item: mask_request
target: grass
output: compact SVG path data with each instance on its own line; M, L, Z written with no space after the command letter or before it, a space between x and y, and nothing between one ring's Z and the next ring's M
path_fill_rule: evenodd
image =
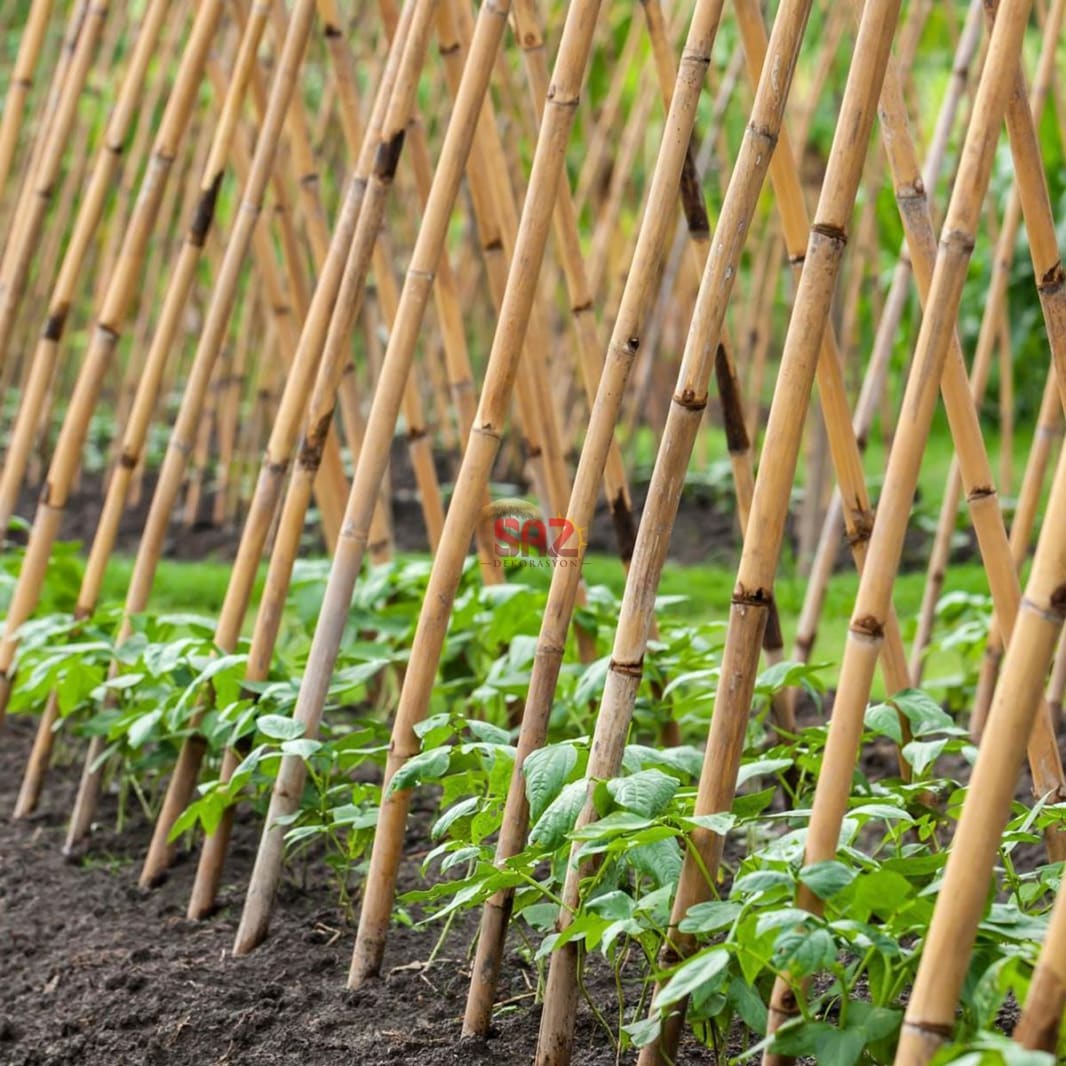
M153 608L162 611L187 611L216 616L223 600L231 569L228 563L208 560L193 562L164 561L159 569L153 595ZM684 597L684 601L670 606L673 616L699 621L727 618L736 569L725 565L666 565L659 594ZM852 570L833 575L827 594L814 660L838 666L842 657L848 619L856 596L858 577ZM775 587L785 640L786 654L791 646L806 587L805 579L786 572L779 575ZM902 573L896 581L894 601L906 641L911 639L925 584L925 572ZM605 585L621 598L624 586L622 570L614 556L588 555L583 571L589 585ZM987 582L980 563L952 566L944 590L987 593ZM128 583L133 559L119 556L109 570L102 599L121 601ZM925 675L931 680L958 672L959 663L954 654L937 649L931 656ZM524 570L519 580L547 586L549 572L541 569ZM879 678L873 693L876 699L884 695ZM258 600L263 575L261 571L254 596ZM826 673L829 680L835 677L835 669ZM251 612L245 628L250 633Z

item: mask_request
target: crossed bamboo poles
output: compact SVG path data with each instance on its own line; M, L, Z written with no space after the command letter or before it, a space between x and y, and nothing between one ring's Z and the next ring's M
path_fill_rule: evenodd
M961 368L961 361L956 359L953 351L947 348L951 343L950 337L951 327L942 327L947 330L948 339L944 341L947 356L941 355L941 359L947 358L945 379L943 385L950 412L954 408L956 416L953 420L952 429L960 443L960 450L967 456L962 464L963 470L962 476L971 490L974 518L982 534L982 551L994 585L993 590L997 613L997 619L1005 634L1010 630L1010 611L1016 611L1019 598L1014 566L998 514L994 496L990 490L991 484L990 470L987 478L983 477L985 471L981 464L987 465L987 458L984 454L979 429L975 430L972 407L970 402L964 373ZM1015 85L1008 114L1011 122L1012 140L1020 141L1020 147L1016 147L1019 169L1023 182L1029 180L1028 196L1030 208L1025 211L1027 225L1036 236L1032 237L1034 256L1039 275L1048 279L1041 292L1042 300L1049 318L1049 332L1052 336L1053 347L1056 347L1060 336L1055 327L1060 310L1058 299L1057 277L1053 273L1058 254L1054 251L1053 233L1048 224L1050 214L1046 207L1046 191L1044 195L1044 203L1041 203L1040 189L1032 187L1033 183L1039 184L1037 179L1040 172L1038 154L1034 155L1032 151L1031 122L1028 133L1024 124L1030 120L1023 85L1020 91ZM477 416L472 419L473 439L472 451L476 453L475 459L469 460L469 464L474 464L480 457L483 461L498 445L492 441L482 441L485 431L484 421L486 408L491 413L502 407L502 397L509 389L510 383L509 378L513 379L518 361L518 353L521 348L521 337L516 335L522 333L522 325L513 327L508 327L511 331L503 341L499 341L494 348L493 364L490 364L490 372L488 384L496 388L496 392L490 396L488 401L483 397ZM530 250L534 252L537 259L543 252L543 241L548 223L546 206L549 196L553 191L550 182L554 169L558 174L558 162L549 158L552 146L542 149L538 146L538 166L533 173L535 177L539 175L539 183L531 183L530 200L539 197L540 210L545 217L534 217L530 222L525 217L531 210L535 212L537 208L528 208L524 214L523 224L518 236L519 251ZM472 474L463 467L467 474L467 482L462 482L463 494L457 499L465 501L465 513L454 521L450 519L445 527L445 548L458 553L458 547L448 544L448 528L461 529L464 523L469 523L484 498L484 484L478 485L478 475L485 469L477 470ZM1053 588L1050 582L1062 578L1062 560L1053 557L1053 548L1046 548L1043 541L1038 551L1038 561L1042 561L1043 568L1039 573L1034 568L1034 577L1029 587L1035 590L1033 594L1034 602L1039 602L1040 595L1046 598ZM201 384L197 386L199 397L194 404L190 400L190 411L195 407L195 417L191 414L184 421L183 428L178 437L183 449L187 449L203 426L205 393L211 378L211 371L201 363L200 378ZM367 919L365 929L361 930L360 943L357 947L356 965L353 969L353 975L358 979L374 969L374 956L379 947L379 942L375 940L374 916L372 912ZM691 422L693 417L692 408L698 406L700 396L706 394L706 383L710 372L712 361L704 354L700 357L702 361L694 368L683 364L683 385L688 381L695 381L699 387L694 391L695 405L678 404L689 413L676 416L675 422ZM431 684L435 665L435 661L425 667L420 673L430 677L421 676L417 682L409 682L411 689L405 684L404 696L401 700L401 709L405 711L406 717L407 724L419 713L420 686ZM580 58L583 47L584 29L578 31L570 28L568 37L564 37L564 42L570 39L571 51L564 54L572 60L572 67L564 67L564 74L571 79L570 84L579 79L580 72L576 68L576 58ZM324 382L320 393L316 384L315 391L319 398L317 407L313 404L311 409L321 411L323 419L327 416L332 417L333 405L332 393L337 392L337 385L332 380ZM521 291L516 296L510 281L503 296L504 307L515 306L526 315L532 313L533 296ZM446 625L446 617L443 624L427 615L420 626L422 649L430 648L438 635L442 635L442 625ZM568 116L549 109L549 117L546 121L546 128L558 138L552 143L557 151L560 142L565 139L563 133L568 122ZM1016 644L1012 644L1005 666L1003 683L1006 684L1008 678L1017 678L1022 676L1018 662L1023 653L1013 651ZM327 337L323 342L328 350L334 352L334 357L341 346L341 337L345 330L351 328L351 323L346 327L337 324L337 320L331 320L330 333L335 339L331 342ZM730 383L729 364L723 349L712 345L716 368L723 371L720 381L727 387ZM1055 597L1049 597L1050 608L1044 609L1044 621L1050 624L1052 628L1061 621L1060 609L1061 605ZM912 159L905 158L897 160L895 170L898 184L906 188L907 182L900 183L899 173L910 173L917 177L917 163ZM877 18L887 19L891 8L891 3L886 2L882 4L870 4L866 16L871 21ZM1061 513L1062 506L1061 501L1062 491L1059 487L1063 475L1059 474L1056 483L1056 493L1049 508L1047 521ZM922 264L920 268L916 259L915 272L921 288L922 284L920 275L923 270L929 275L932 255L929 250L930 242L926 239L926 249L923 253ZM1049 423L1055 414L1054 393L1049 384L1045 397L1046 417L1042 420ZM1037 624L1029 619L1027 602L1023 600L1019 626L1019 631L1028 624L1027 632L1033 633ZM912 432L901 434L901 441L910 445L912 450L921 451L920 443L913 444L922 435L919 429ZM130 262L130 256L138 255L144 257L144 246L138 251L135 244L132 252L123 247L119 252L119 265ZM880 560L890 554L890 549L883 546L889 542L879 540L876 530L881 526L875 527L875 538L871 548L871 555L877 545L882 554L875 557ZM996 714L1004 715L1005 697L997 697L993 705L992 718L989 724L998 723ZM873 83L876 79L876 64L873 69L862 72L866 86L866 91L876 93ZM920 197L910 197L915 203L903 205L909 218L916 210L919 215L924 209L924 202L919 204ZM400 123L399 114L402 110L402 104L392 100L389 105L395 109L398 121L391 128L398 131L406 129L406 120ZM379 913L383 907L387 912L386 899L388 887L386 878L381 878L377 885L385 884L386 891L381 893L376 903ZM863 668L872 671L876 648L872 651L868 649L861 653L865 656ZM1034 669L1039 665L1038 660L1043 651L1039 649L1039 653L1032 653L1026 660L1027 668ZM1051 776L1044 779L1054 782L1061 779L1061 771L1055 771L1054 767L1045 766L1043 771ZM1041 649L1046 645L1048 660L1053 649L1053 642L1050 635L1045 633L1042 637ZM349 278L349 290L354 295L358 295L363 287L363 282ZM378 858L376 867L377 873L387 872L390 860L387 855L384 859ZM1045 1031L1047 1027L1033 1014L1032 1031L1038 1034ZM666 504L654 503L652 513L669 514L669 505L668 500ZM847 185L833 191L842 205L847 199ZM817 344L804 343L808 344L807 358L811 366L817 352ZM455 366L452 376L453 382L462 385L462 366ZM906 492L906 482L902 481L900 488L893 489L898 495L888 497L893 500L901 499ZM848 460L848 449L854 446L845 440L838 445L838 451L845 453L845 464ZM592 480L592 495L594 499L602 469L603 462ZM855 183L857 187L861 165L861 157L858 165L850 159L847 165L854 168ZM691 335L698 338L707 327L697 318L697 323ZM643 575L647 573L643 565L640 542L638 539L638 572ZM541 1054L543 1061L552 1061L553 1050L546 1044ZM335 376L343 361L336 358L327 360ZM260 651L269 656L273 641L272 637L260 646ZM1025 721L1024 715L1029 712L1025 709L1015 714L1014 726ZM527 412L536 409L537 399L526 396ZM878 607L882 620L886 617L888 593L886 591L884 603ZM815 280L811 285L817 284L822 289L822 295L831 288L829 282ZM546 494L559 496L557 472L559 466L555 464L556 475L546 473L546 477L556 476L555 490ZM754 504L757 519L764 517L759 510L759 491L757 487ZM1054 24L1055 17L1061 17L1061 4L1049 16L1049 25ZM817 309L803 311L813 323L817 317ZM916 240L920 241L925 239L924 233L932 234L926 219L926 231L918 233ZM680 454L684 449L684 434L674 446ZM900 527L905 521L906 508L901 508L903 516L896 519L895 526ZM858 512L857 529L861 529L865 504ZM228 295L218 298L219 303L233 300L235 294L231 291ZM442 577L436 587L439 591L447 589L446 579ZM539 42L534 41L527 50L535 54L539 48ZM663 204L669 203L672 198L672 191L664 195ZM529 289L533 288L534 281L519 279ZM627 609L635 618L640 612L631 605ZM831 238L835 235L821 233L816 229L816 237ZM292 275L291 282L298 287L299 278L297 273ZM586 313L587 309L582 305L578 305L574 310L580 313ZM831 373L826 375L829 388L833 387L833 379ZM404 405L404 399L401 395L394 407L397 408ZM889 579L883 575L877 581L881 581L880 589ZM391 811L392 824L397 825L397 814ZM934 375L933 395L935 399L935 387L940 375ZM321 437L311 436L307 439L314 443L320 441ZM754 33L754 23L749 23L748 36ZM42 534L39 528L35 528L35 537L39 540ZM689 137L684 137L683 148L688 149ZM306 502L298 509L302 520ZM23 609L27 616L33 605L26 607L24 602ZM540 75L536 67L533 67L534 80ZM516 13L521 26L522 12L517 9ZM903 114L903 109L900 105L897 110L897 118ZM212 358L213 365L217 365L217 350ZM746 450L738 442L736 450L740 452ZM1030 734L1030 729L1024 729L1022 739ZM404 381L402 388L407 396L408 385ZM317 469L317 465L307 462L306 467ZM384 294L382 303L389 304L389 298ZM863 588L869 583L877 583L864 578ZM394 833L393 840L402 840L402 836ZM983 113L975 106L975 113L980 117ZM627 342L634 336L639 336L639 332L626 337ZM943 318L950 318L953 325L953 316L945 313ZM529 307L522 309L528 295ZM684 398L686 389L680 388L680 395ZM234 588L242 587L242 581L237 581ZM562 633L565 638L566 628L565 622L562 627ZM594 319L590 317L586 321L594 326ZM31 538L31 558L35 541ZM620 708L624 719L624 699ZM920 226L921 218L911 220ZM352 224L354 233L357 228L354 218ZM594 344L586 350L595 352ZM767 445L768 451L773 440L772 436ZM377 500L376 488L371 498ZM1034 702L1038 702L1039 692L1033 698ZM428 301L428 295L423 302L423 309ZM497 374L491 373L496 363ZM969 442L965 447L961 443L964 439ZM974 194L979 208L980 198ZM1036 751L1038 755L1042 749L1037 745ZM376 844L374 856L378 856L378 849ZM1033 1011L1039 1006L1034 1000ZM526 25L536 27L533 23L527 21ZM417 70L413 65L414 76L417 77ZM237 252L227 253L227 255L237 256ZM812 261L808 258L808 273ZM281 553L279 559L285 558L285 552ZM1042 716L1036 719L1038 725L1042 720ZM874 593L867 593L868 596L876 598ZM541 396L541 408L543 412L543 396ZM161 826L165 826L165 819L161 819ZM318 258L321 263L324 257L320 254ZM553 1010L558 1009L553 999ZM660 507L666 508L660 511L653 510ZM1038 1035L1032 1039L1045 1039ZM934 361L935 356L925 356ZM463 555L467 545L462 545ZM936 276L933 280L935 293ZM382 180L383 187L389 183ZM360 215L359 222L365 226ZM1054 933L1056 941L1060 934ZM1029 151L1029 156L1024 155L1024 151ZM610 367L610 352L607 366ZM759 603L758 610L762 609L763 605ZM758 190L753 183L751 189ZM307 492L306 483L302 491ZM1046 671L1047 662L1042 664ZM883 35L890 38L890 32ZM761 531L762 526L757 525L757 529ZM858 653L852 653L853 660ZM689 342L695 347L696 341ZM424 24L428 28L428 18ZM920 341L920 352L922 343L932 344ZM319 425L329 425L327 421ZM243 606L239 613L243 616ZM378 886L373 891L378 894ZM391 904L391 894L387 900ZM996 123L991 123L990 128L994 127ZM321 241L318 250L322 251ZM922 1022L920 1017L915 1024ZM386 317L391 317L388 313L386 308ZM775 453L770 451L771 459ZM978 104L984 98L979 97ZM1030 141L1024 141L1027 135ZM740 180L749 180L747 176ZM312 206L304 210L313 210ZM494 429L498 423L492 423ZM1053 978L1041 978L1046 981ZM911 181L911 188L916 183ZM176 497L170 495L171 501ZM997 725L1001 732L1003 727ZM737 209L734 203L731 208ZM913 157L913 149L909 149ZM906 460L898 460L902 464ZM999 52L991 53L998 56ZM780 146L777 153L781 154ZM631 360L632 353L627 357ZM262 536L266 537L265 529ZM801 25L796 32L801 31ZM935 1027L929 1030L935 1032ZM1042 973L1050 972L1045 969ZM388 140L381 142L388 144ZM583 356L586 349L582 349ZM668 464L670 460L663 460ZM402 733L403 722L400 727ZM1053 928L1057 930L1057 923ZM416 426L419 420L415 419ZM827 815L818 815L823 818ZM666 455L673 454L668 451ZM912 257L916 254L912 251ZM64 430L69 434L70 430Z

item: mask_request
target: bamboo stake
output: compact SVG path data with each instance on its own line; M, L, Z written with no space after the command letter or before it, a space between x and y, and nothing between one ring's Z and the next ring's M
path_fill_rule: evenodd
M264 146L262 129L252 161L240 137L234 143L237 173L244 187L240 225L232 234L212 297L209 312L183 396L142 538L126 598L124 626L128 626L130 616L146 607L176 496L181 484L185 456L189 451L213 365L232 312L242 254L252 244L277 327L283 356L289 362L298 343L297 328L268 234L254 222L272 166L271 148ZM259 555L237 553L216 633L216 642L225 647L237 637L224 635L233 627L238 631L247 600L235 605L234 589L250 594ZM100 773L92 770L99 754L91 743L67 840L67 850L74 848L88 832L99 789ZM345 479L335 440L332 455L327 449L322 471L324 484L319 496L328 543L335 537L338 526L338 489ZM142 879L145 886L153 884L167 864L171 851L158 822ZM275 77L263 129L280 131L290 90ZM292 55L299 44L289 39L277 68L289 80L297 64ZM174 795L168 787L168 800L159 818L172 820L178 816L172 807ZM179 760L177 775L184 782L187 766ZM295 24L295 33L304 34L304 19ZM265 538L270 526L269 515L262 533ZM202 738L192 737L191 742L202 743Z
M1020 572L1029 548L1054 440L1063 436L1063 412L1055 367L1051 365L1046 381L1029 456L1027 461L1010 531L1010 547L1013 563ZM971 734L978 743L987 717L1003 654L1003 635L993 619L982 660L970 723Z
M1055 1053L1058 1049L1059 1035L1066 1001L1066 895L1060 883L1045 939L1029 987L1021 1017L1012 1034L1014 1041L1026 1048Z
M1066 453L1061 452L1041 536L993 702L947 862L944 878L924 945L915 984L908 1004L895 1060L896 1066L924 1066L953 1031L958 997L969 964L977 927L986 905L989 882L1002 832L1006 824L1025 746L1040 708L1043 683L1066 617L1066 540L1060 533L1066 518ZM1061 987L1055 952L1043 954L1047 967L1031 985L1020 1036L1035 1045L1048 1031ZM1061 943L1061 908L1056 901L1053 940L1049 929L1048 944ZM1013 5L1004 0L996 19L996 31L1013 12ZM1011 71L1008 67L1000 76L1009 88ZM995 58L990 45L989 66Z
M395 75L389 73L379 92L377 108L389 104L369 186L364 190L372 140L368 140L337 231L340 236L331 243L322 284L316 289L314 319L309 319L299 344L303 355L300 384L328 366L333 375L326 410L309 408L309 426L315 437L314 467L309 470L308 484L315 479L325 446L340 377L347 359L347 345L363 288L366 268L380 224L385 201L393 177L426 46L433 5L407 6L406 19L394 40L392 56L401 57ZM256 494L257 512L263 516L254 529L246 525L240 556L248 560L247 581L231 581L215 638L223 649L236 644L266 532L271 523L303 409L307 386L301 390L285 389L292 415L277 420L268 454L280 457L264 467ZM167 866L171 849L167 839L171 827L190 797L207 742L195 732L183 744L142 874L142 884L152 884ZM190 912L201 916L212 904L228 836L228 825L194 890ZM283 512L273 558L295 557L308 496L297 518ZM260 608L260 618L280 616L292 564L288 564L279 598L277 582L271 582ZM273 644L273 635L265 657L268 666ZM223 771L233 772L232 756ZM190 724L196 729L201 718L199 713ZM388 274L383 273L378 284L388 283ZM395 113L406 105L407 114Z
M884 391L888 367L909 293L911 270L910 254L904 241L878 326L870 359L855 413L855 432L863 452ZM972 0L955 54L951 77L942 103L922 174L925 190L936 190L944 164L948 144L981 35L982 19L982 0ZM818 625L838 544L842 520L840 496L836 493L824 521L815 561L808 584L794 642L793 659L808 662L816 640ZM914 684L918 684L913 657L909 671Z
M20 38L19 50L6 87L3 115L0 119L0 198L7 185L16 153L26 105L34 83L34 74L47 34L49 20L55 0L34 0Z
M266 22L266 8L260 4L245 29L201 179L189 226L167 288L161 315L140 375L128 419L123 432L118 461L112 473L77 600L76 617L87 620L95 611L109 558L115 546L133 475L140 462L168 361L214 218L215 209L245 92ZM36 809L50 752L55 716L59 708L51 697L38 725L33 758L28 762L14 816L24 817Z
M49 303L47 317L31 363L31 371L12 432L0 479L0 529L6 530L16 505L37 428L46 410L44 400L56 370L59 346L93 238L102 216L107 196L116 178L144 84L148 64L155 49L168 7L167 0L155 0L147 8L132 58L117 99L78 214ZM166 56L173 54L169 47L164 49Z
M941 248L928 292L926 308L900 421L903 428L890 458L881 508L883 518L875 525L868 566L862 579L849 634L824 764L819 778L805 858L810 861L835 854L837 830L847 804L849 784L833 778L854 763L875 655L882 638L882 617L889 600L921 457L935 402L935 387L946 364L955 380L950 394L959 394L958 359L947 360L974 230L990 173L998 127L1008 100L1011 80L1004 76L1015 72L1028 6L1024 1L996 23L942 236ZM1013 567L995 566L986 558L996 595L997 610L1008 610L1012 590ZM795 1010L795 1000L786 982L778 981L771 1004L773 1028ZM975 514L987 512L986 501L995 499L990 479L971 493ZM819 906L810 893L800 890L799 905L812 909ZM917 275L920 266L915 243L911 243ZM900 147L895 137L888 137L889 152ZM1011 122L1012 144L1018 131L1018 122ZM913 223L913 211L904 216ZM927 248L924 263L932 257ZM1007 111L1016 118L1016 108Z
M753 534L745 541L722 670L732 684L719 692L698 803L704 809L709 794L734 786L727 770L738 761L756 665L748 649L758 646L771 596L768 590L783 534L784 516L808 391L817 366L827 412L834 412L834 394L843 394L838 355L826 359L823 344L833 284L843 248L848 218L861 176L867 138L899 4L867 4L840 121L830 161L816 223L812 229L779 378L777 401L772 409L750 521ZM731 276L768 162L753 130L772 140L777 136L788 81L809 8L802 4L780 10L768 49L773 62L759 63L765 42L757 9L737 5L751 67L761 70L752 119L721 215L713 247L722 249L705 278L654 480L667 529L676 510L677 493L663 484L669 470L681 467L690 449L696 422L692 409L701 400L706 380L699 354L722 320ZM615 773L641 668L638 664L646 636L633 584L627 588L588 771L591 778ZM549 983L564 992L552 1006L554 1026L541 1035L563 1031L567 998L573 991L576 956L565 949L554 957ZM662 548L639 536L635 558L645 563L641 587L650 575L653 590L662 564ZM674 1016L658 1045L649 1045L641 1055L647 1063L671 1058L680 1026L680 1016ZM778 142L778 195L798 189L786 137ZM693 884L694 861L688 858L673 918L707 887ZM838 439L833 450L838 459L847 455L849 419L837 419L828 426ZM579 871L571 868L563 898L569 905L577 901ZM785 203L782 213L788 230L798 209ZM695 842L703 852L715 849L716 837ZM851 462L857 464L857 447L850 437ZM580 819L595 817L588 804ZM838 461L838 471L848 477L847 465Z
M473 141L492 66L506 20L507 9L482 7L422 221L406 278L367 427L367 437L356 468L346 514L345 530L337 549L295 714L311 736L316 732L363 551L412 352L446 234L449 216ZM282 835L275 823L280 811L294 802L305 769L301 760L282 760L234 948L235 955L252 950L266 934L282 859ZM391 168L389 142L384 134L378 151L381 166ZM484 432L475 425L472 435Z
M157 488L127 596L127 609L141 610L150 589L168 519L180 483L186 455L236 297L236 287L242 263L253 240L262 240L263 230L254 228L275 161L279 139L296 87L315 12L312 0L296 4L287 26L262 125L242 195L242 206L229 241L207 318ZM142 887L155 883L167 867L172 849L167 840L172 824L187 803L203 753L205 741L195 733L184 742L155 829L141 876ZM235 589L250 590L259 561L259 552L243 552L238 554L215 636L218 646L229 649L235 644L247 604L247 598L232 595ZM270 250L263 247L256 257L266 266ZM264 537L269 528L271 515L259 526ZM334 497L334 489L319 495L323 503ZM344 480L337 455L336 479ZM289 341L296 347L295 335Z
M58 110L63 88L90 6L90 0L77 0L69 8L56 61L51 74L49 88L40 103L39 111L25 155L21 173L13 183L15 195L8 218L4 220L5 239L3 245L4 256L19 241L19 231L25 216L19 213L18 209L31 184L33 175L39 164L49 139L50 129Z
M971 390L977 403L985 393L999 334L1001 320L1005 313L1005 303L1017 236L1022 214L1020 192L1016 183L1011 189L992 263L992 272L984 303L981 325L971 373ZM919 626L912 651L912 661L918 666L931 637L935 608L942 590L961 489L957 463L953 460L945 487L935 540L927 573L927 581L919 616ZM1047 73L1039 70L1031 99L1035 121L1039 121L1046 99L1051 67L1049 63Z
M474 532L492 465L498 453L501 432L535 298L536 288L580 87L589 58L599 6L596 0L585 8L569 8L538 138L512 262L478 411L447 516L444 536L434 565L412 647L411 661L401 693L385 777L386 785L396 771L419 747L413 726L425 713L467 547ZM389 916L410 793L396 790L384 801L374 842L349 983L355 986L379 970ZM310 656L316 666L321 622ZM327 603L334 584L331 578Z
M69 67L63 80L55 114L50 122L40 155L16 207L17 228L15 238L6 248L0 273L0 365L6 361L20 300L23 295L32 259L37 249L73 124L77 116L78 103L84 89L109 9L108 0L94 0L80 29Z
M120 336L120 331L133 298L150 235L176 152L189 120L207 54L221 14L220 0L209 0L198 8L195 24L156 140L115 274L111 280L67 412L31 532L19 579L8 612L0 645L0 720L10 694L18 628L30 615L36 605L47 564L80 459L80 454L93 408Z

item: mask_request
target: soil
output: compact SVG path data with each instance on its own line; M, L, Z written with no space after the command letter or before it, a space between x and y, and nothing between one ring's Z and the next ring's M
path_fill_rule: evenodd
M432 1066L528 1063L533 1057L540 1011L533 1005L534 971L510 945L499 1001L511 1001L485 1042L459 1040L476 914L457 920L431 966L426 966L441 930L392 929L382 979L354 993L345 988L354 932L343 920L322 863L309 863L307 884L283 883L269 939L248 957L233 958L230 951L260 826L251 815L238 821L219 912L206 922L190 922L183 915L196 865L192 854L180 854L167 882L147 894L136 887L136 877L150 834L146 820L132 816L121 835L112 831L117 801L107 796L90 855L77 863L66 862L59 848L78 777L73 764L55 768L40 813L15 824L8 818L32 737L33 722L12 717L0 747L0 993L0 1063L4 1066L83 1066L255 1064L317 1066L345 1061L363 1066ZM583 1002L577 1020L574 1066L603 1066L634 1061L632 1055L618 1059L607 1035ZM604 1007L614 1001L613 975L590 968L589 993ZM427 847L415 831L401 875L401 890L418 882L416 855ZM692 1042L684 1048L681 1064L712 1063L711 1053ZM426 825L428 812L415 811L414 825Z
M732 497L718 490L695 485L685 487L671 536L670 561L684 565L708 564L735 566L740 547L740 537ZM398 436L393 443L390 469L394 539L397 550L409 553L430 551L406 442ZM167 559L196 560L212 557L233 558L241 535L240 525L220 527L209 521L214 497L207 487L198 521L189 528L174 522L163 553ZM60 530L61 539L90 544L96 529L106 489L103 477L86 473L70 496ZM156 479L155 473L146 473L139 502L123 512L116 549L128 555L136 552L148 514ZM614 555L618 547L610 511L601 495L587 536L590 551ZM913 523L906 539L901 566L903 570L926 567L932 537ZM16 514L32 521L40 487L24 486ZM514 495L528 495L532 490L516 472L502 468L503 459L495 479L514 486ZM452 483L457 460L442 453L436 456L437 475L443 487ZM635 521L639 522L648 485L636 480L632 486ZM311 528L306 535L306 552L323 555L327 548L318 530ZM842 530L835 568L850 570L854 565ZM976 543L970 535L965 544L953 551L952 562L976 557ZM794 524L790 519L787 537L795 551Z

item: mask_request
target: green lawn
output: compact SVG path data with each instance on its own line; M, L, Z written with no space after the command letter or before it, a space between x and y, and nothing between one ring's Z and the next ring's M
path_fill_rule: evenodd
M215 616L223 600L230 571L228 563L210 560L199 562L164 562L158 571L152 607L161 610L185 610ZM664 572L660 594L686 598L668 609L675 615L700 621L727 618L735 572L723 566L684 566L669 564ZM847 627L857 588L857 576L851 571L835 574L829 586L814 661L840 664ZM807 586L803 579L785 572L779 576L775 587L788 653ZM925 573L916 572L901 575L897 582L894 601L906 641L911 638L925 583ZM604 555L589 555L584 570L588 584L605 585L621 597L623 589L623 572L616 558ZM983 568L975 563L952 567L945 591L988 592ZM103 599L122 601L133 560L119 557L109 571ZM951 652L937 652L930 660L926 676L932 679L957 672L959 663ZM525 570L520 580L546 585L549 573L544 570ZM881 695L880 680L876 682L875 695ZM827 671L831 679L836 670ZM245 628L250 631L251 617Z

